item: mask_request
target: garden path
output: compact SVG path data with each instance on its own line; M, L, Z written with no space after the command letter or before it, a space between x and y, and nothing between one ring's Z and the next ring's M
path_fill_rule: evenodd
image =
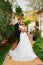
M43 62L38 58L32 61L21 62L12 60L9 56L8 54L7 57L6 57L4 62L3 65L43 65ZM30 34L28 34L29 37L32 43L33 46L33 42L34 43L32 39L32 35ZM16 47L17 43L16 45L17 41L16 41L12 47L11 49Z

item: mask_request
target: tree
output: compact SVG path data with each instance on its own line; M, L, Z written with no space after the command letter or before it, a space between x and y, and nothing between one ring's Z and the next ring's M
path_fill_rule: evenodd
M15 11L18 16L23 17L24 16L23 13L22 9L19 5L17 1L18 0L7 0L11 2L9 3L12 3L12 8L15 8Z
M17 6L15 10L17 15L21 17L23 17L23 15L24 17L23 12L20 6Z
M8 2L8 0L7 1L1 0L0 1L0 35L2 35L4 37L3 35L6 30L6 29L10 23L11 21L12 8L10 2Z
M36 10L34 11L39 10L43 8L43 0L27 0L31 3L28 5L34 9L32 10Z

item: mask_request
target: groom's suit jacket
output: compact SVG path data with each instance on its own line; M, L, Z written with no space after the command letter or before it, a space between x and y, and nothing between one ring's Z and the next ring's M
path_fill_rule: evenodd
M20 40L20 35L19 24L17 23L16 22L15 27L16 34L18 38L18 43Z

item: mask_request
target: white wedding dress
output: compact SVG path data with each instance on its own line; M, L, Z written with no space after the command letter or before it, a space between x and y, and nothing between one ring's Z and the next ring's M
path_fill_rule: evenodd
M20 36L20 40L16 48L14 49L16 50L11 50L10 49L9 54L13 60L20 61L31 61L35 59L36 57L37 59L37 57L33 51L31 43L25 31L24 33L21 32Z

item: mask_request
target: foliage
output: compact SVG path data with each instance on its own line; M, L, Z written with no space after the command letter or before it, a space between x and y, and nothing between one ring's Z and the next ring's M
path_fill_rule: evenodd
M5 12L10 13L8 14L12 13L12 8L10 2L7 0L8 1L0 0L0 9L1 9Z
M15 35L16 37L15 32L16 34L14 25L8 25L4 31L3 36L4 34L4 38L8 39L6 40L14 41L15 39Z
M41 60L43 61L43 38L39 38L41 39L37 39L33 46L34 51Z
M39 22L38 21L35 22L37 27L38 25L39 27Z
M0 44L2 42L3 38L2 34L1 36L0 34Z
M7 1L6 3L4 0L0 0L0 22L6 24L4 23L8 23L10 20L12 11L11 4Z
M13 36L15 33L14 32L15 32L15 30L13 25L8 25L4 31L3 35L6 37L6 39L9 39L10 36ZM13 33L14 33L14 34Z
M5 47L0 47L0 65L3 65L3 63L8 52L11 46L12 45L7 44L9 45L3 46Z
M0 36L0 43L4 38L10 42L11 42L15 41L16 35L15 29L14 25L9 25L3 30L3 34Z
M10 23L11 21L12 8L10 2L8 2L8 0L7 1L1 0L0 1L0 36L1 34L4 38L4 34L3 36L4 32L8 29L6 29Z
M41 31L39 30L33 30L32 32L33 36L33 40L37 40L37 39L41 38Z
M22 10L20 6L17 6L15 10L17 15L21 17L23 17L24 16Z
M41 29L40 31L38 25L39 27L39 22L37 20L36 23L35 30L32 31L33 36L33 40L37 40L37 39L41 38Z
M28 26L28 24L32 21L28 20L24 20L26 21L23 21L26 26Z

